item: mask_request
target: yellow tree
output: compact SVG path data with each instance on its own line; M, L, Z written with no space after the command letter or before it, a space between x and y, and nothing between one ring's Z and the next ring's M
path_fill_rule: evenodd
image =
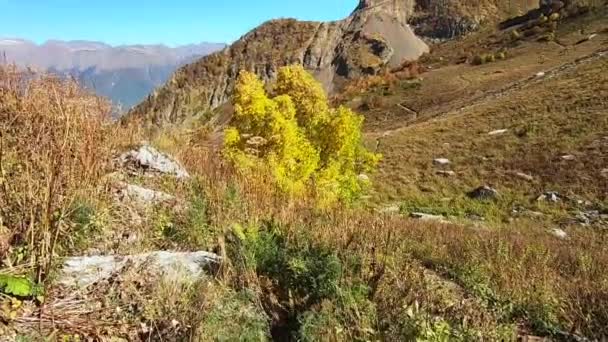
M327 97L320 84L299 65L280 68L272 97L265 91L264 85L253 73L241 72L235 88L234 100L235 114L231 125L225 132L224 149L225 155L239 167L245 169L269 169L280 188L289 193L298 194L308 189L317 194L324 205L332 204L339 200L349 202L357 198L367 185L364 177L359 177L360 173L372 171L381 157L363 148L361 131L363 118L345 107L331 108L328 103Z

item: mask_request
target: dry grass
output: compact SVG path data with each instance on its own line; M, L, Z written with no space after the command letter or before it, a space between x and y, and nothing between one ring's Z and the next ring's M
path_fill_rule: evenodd
M487 28L477 33L433 46L431 54L423 57L420 62L429 70L420 76L422 80L419 87L400 89L396 86L392 92L383 94L381 104L373 108L362 107L359 101L345 102L366 117L366 130L379 133L417 123L459 109L477 101L488 93L498 92L512 84L532 76L541 71L546 71L590 54L606 45L606 35L602 34L585 44L573 45L591 33L601 30L608 23L604 12L561 22L555 35L563 47L555 42L541 43L536 41L537 37L511 44L508 32L498 32L492 28ZM472 66L467 64L474 56L497 52L506 49L506 59L479 66ZM418 116L412 117L412 111L416 112Z
M501 190L518 189L514 192L531 198L548 189L554 189L568 195L605 201L608 185L600 173L606 164L606 135L608 123L605 113L607 92L605 74L599 71L608 66L604 57L552 79L536 81L503 97L492 98L458 112L451 113L445 117L398 130L385 137L380 137L380 151L386 158L380 169L379 192L397 198L404 195L420 193L422 186L433 188L440 197L449 197L468 191L482 183L491 184ZM442 157L450 158L457 176L448 179L437 174L431 160ZM513 172L522 172L532 175L535 180L530 183L513 176ZM493 130L507 129L506 134L495 136L487 135ZM566 154L576 155L576 160L568 162L559 158Z
M73 82L60 80L51 76L28 74L11 67L3 67L0 71L0 169L2 173L0 180L0 222L6 231L3 239L14 246L25 245L38 269L38 276L41 281L52 266L52 260L60 240L70 233L66 218L70 216L75 203L82 197L94 196L98 180L107 170L110 154L108 139L112 138L108 117L110 108L108 104L82 90ZM0 256L4 259L11 250L2 249Z

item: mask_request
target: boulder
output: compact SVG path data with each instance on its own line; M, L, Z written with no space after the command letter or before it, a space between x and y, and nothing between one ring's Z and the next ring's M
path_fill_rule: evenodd
M449 170L441 170L437 171L437 174L442 176L449 177L456 176L456 172Z
M561 201L563 199L561 195L557 192L553 191L547 191L539 196L536 201L546 201L554 203Z
M119 189L117 195L119 200L124 201L131 201L141 205L152 205L161 203L171 201L175 199L175 197L166 193L149 189L136 185L124 183L118 183Z
M451 164L451 162L449 159L445 158L437 158L433 160L433 164L436 166L447 166Z
M129 266L136 268L145 267L147 271L153 270L164 277L175 279L194 279L202 275L208 269L218 265L221 259L218 255L204 251L194 252L178 252L157 251L143 254L122 256L116 255L109 255L105 256L99 255L67 258L59 274L58 283L70 287L83 288L114 276L119 275Z
M473 199L480 200L492 200L497 199L499 195L498 191L488 186L483 186L479 187L472 191L467 194L468 197Z
M139 149L126 152L119 157L119 161L122 166L140 172L150 172L163 175L172 175L179 179L185 179L190 177L187 171L172 158L158 151L150 145L142 144Z
M568 238L568 234L563 230L558 228L555 228L551 230L551 234L560 239L566 239Z

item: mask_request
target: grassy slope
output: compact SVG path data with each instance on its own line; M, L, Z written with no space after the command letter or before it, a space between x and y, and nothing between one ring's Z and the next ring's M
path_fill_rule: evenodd
M517 205L564 215L565 208L539 208L533 200L544 191L553 190L604 205L607 198L608 180L602 176L602 170L607 167L608 105L608 76L604 71L608 66L608 60L596 54L607 49L608 35L601 32L594 40L578 45L573 45L582 37L602 30L608 23L606 19L593 20L581 19L575 22L563 23L558 35L560 44L526 41L509 48L509 59L480 66L454 63L462 56L461 49L470 55L487 51L496 51L502 44L502 36L488 32L439 46L429 58L433 70L422 75L421 87L407 89L396 87L389 89L380 99L379 106L364 113L368 118L368 139L384 156L376 182L375 202L405 202L406 206L420 207L444 214L460 215L467 211L491 218L506 219L511 209ZM474 203L465 198L464 193L484 184L495 186L503 195L497 206ZM433 158L449 158L456 176L446 177L437 174L437 168L432 165ZM535 178L531 182L513 175L519 171ZM486 133L500 129L509 129L504 135L491 136ZM575 161L563 161L560 157L566 154L577 156ZM417 111L417 115L401 110L398 104ZM534 77L540 71L546 72L546 77Z

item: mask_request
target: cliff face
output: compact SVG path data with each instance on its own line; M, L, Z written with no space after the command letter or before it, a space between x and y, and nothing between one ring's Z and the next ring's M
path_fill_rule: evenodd
M155 124L178 122L217 107L227 102L233 90L235 80L240 70L252 70L266 81L273 79L279 67L296 63L301 64L315 75L330 92L340 79L375 73L385 66L396 66L405 59L413 60L428 51L428 46L414 34L407 24L408 18L415 9L415 0L361 0L359 5L347 19L333 22L304 22L288 19L269 21L248 33L232 45L222 51L203 58L178 70L167 84L154 92L143 102L132 110L129 116L142 118Z

